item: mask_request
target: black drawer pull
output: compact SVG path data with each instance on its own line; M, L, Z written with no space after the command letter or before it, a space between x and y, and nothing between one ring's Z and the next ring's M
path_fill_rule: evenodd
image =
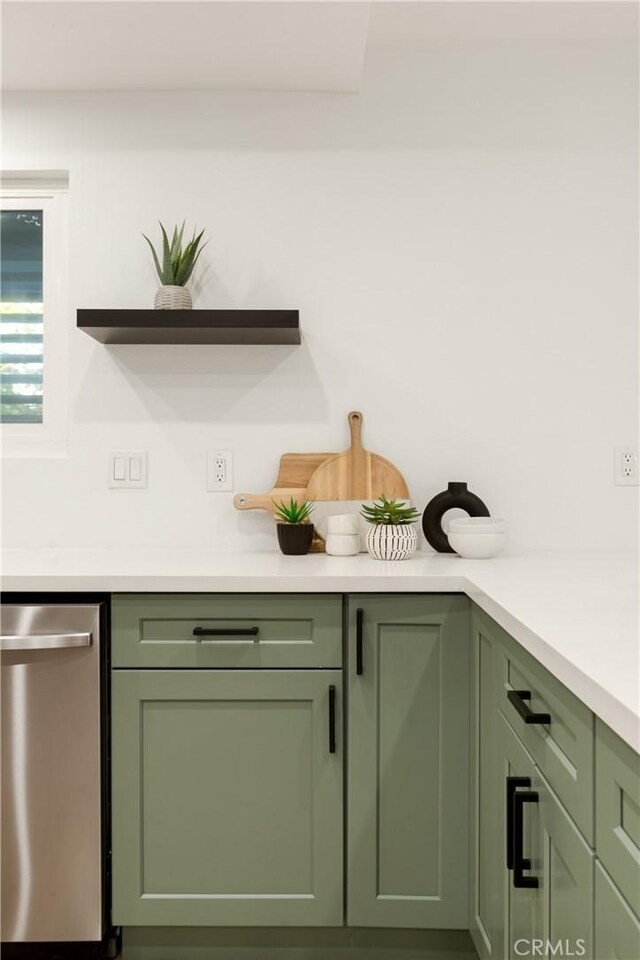
M531 861L523 857L524 831L523 825L524 817L524 803L538 803L539 799L538 792L529 790L520 792L516 790L513 795L513 839L514 851L513 884L514 888L538 888L539 884L538 878L534 876L524 876L524 870L531 870Z
M360 608L356 612L356 673L358 676L362 676L364 672L363 651L363 637L364 615L364 610Z
M198 626L193 629L193 636L198 637L257 637L259 633L259 627L255 626L246 628L207 628Z
M514 866L514 821L513 823L514 793L518 787L530 787L531 783L530 778L522 777L508 776L506 779L506 865L509 870L512 870Z
M329 753L336 753L336 687L330 684L329 689Z
M547 713L534 713L525 701L531 700L531 692L524 690L508 690L507 695L510 702L514 707L519 715L526 724L538 724L547 725L551 724L551 716Z

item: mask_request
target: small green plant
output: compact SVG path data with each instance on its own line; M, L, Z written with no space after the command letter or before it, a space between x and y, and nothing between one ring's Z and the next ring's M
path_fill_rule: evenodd
M155 268L161 284L165 286L185 286L192 274L196 263L206 243L201 245L204 229L196 236L195 229L192 238L183 248L183 238L185 223L180 228L174 227L171 242L163 225L160 223L162 235L162 263L153 245L147 236L143 234L152 252Z
M300 504L292 497L288 504L281 501L279 504L273 501L276 514L276 519L280 522L288 524L305 524L309 522L309 518L314 505L312 501L307 500Z
M371 505L363 504L361 514L367 522L376 525L409 525L419 518L419 514L415 507L409 507L404 505L403 501L387 499L383 494L378 501L374 501Z

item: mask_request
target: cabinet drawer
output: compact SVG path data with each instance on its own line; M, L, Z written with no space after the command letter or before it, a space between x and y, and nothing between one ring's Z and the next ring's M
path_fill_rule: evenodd
M150 595L115 595L112 604L112 663L113 667L206 668L281 668L301 667L334 668L342 666L342 597L332 595Z
M597 719L596 724L596 848L598 856L623 895L636 911L640 913L640 757L602 722Z
M493 633L502 648L499 664L498 691L499 707L578 826L588 843L593 847L595 839L593 789L594 765L594 717L591 711L494 622L486 615L478 617L483 627ZM509 699L509 692L521 691L530 696L522 702L535 714L549 714L550 723L527 723L519 713L516 704Z

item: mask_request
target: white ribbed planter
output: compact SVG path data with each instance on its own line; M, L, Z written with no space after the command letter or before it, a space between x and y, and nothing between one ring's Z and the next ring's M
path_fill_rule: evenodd
M156 293L154 303L154 308L158 310L187 310L192 309L192 299L189 291L185 286L169 285L164 285L159 287Z
M371 524L367 536L367 546L370 556L380 560L403 560L409 558L417 549L417 533L415 527L410 524L399 525Z

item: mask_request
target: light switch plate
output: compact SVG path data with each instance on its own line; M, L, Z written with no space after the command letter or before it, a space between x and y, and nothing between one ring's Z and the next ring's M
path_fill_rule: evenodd
M148 451L111 451L108 456L108 470L107 483L110 488L142 489L147 487L148 464Z

